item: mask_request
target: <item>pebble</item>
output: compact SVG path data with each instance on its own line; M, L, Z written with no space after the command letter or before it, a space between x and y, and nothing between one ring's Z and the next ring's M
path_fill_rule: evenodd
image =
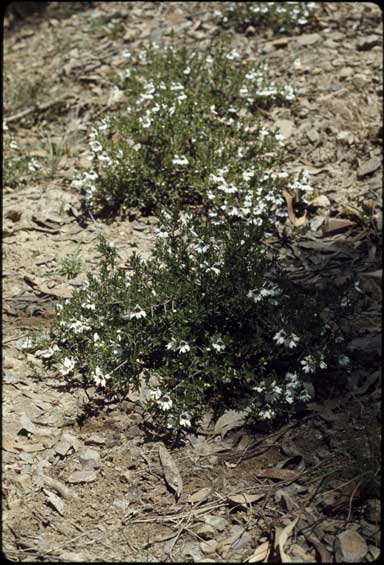
M367 501L367 505L365 513L365 516L368 521L376 524L380 523L381 515L381 501L378 499L370 499L368 500Z
M200 547L203 552L207 554L210 554L215 552L218 546L218 542L215 540L207 540L209 541L204 541L200 543Z
M320 34L316 33L312 34L304 34L297 38L297 41L298 45L303 46L308 46L313 45L319 41L321 40L321 38Z
M100 456L97 450L90 448L86 447L79 450L77 455L81 464L84 469L98 469L101 465Z
M361 164L357 172L357 178L360 179L374 172L378 169L380 168L382 161L380 157L372 157L372 158L365 162L366 163Z
M204 517L204 521L208 524L214 528L219 531L223 531L226 527L228 525L228 521L224 518L220 516L218 516L208 515Z
M346 530L336 536L335 543L335 554L336 562L341 563L357 563L362 562L368 551L368 547L365 541L358 532L351 530Z
M381 38L377 35L372 35L374 34L363 37L356 42L356 46L357 50L369 50L376 46L381 44Z

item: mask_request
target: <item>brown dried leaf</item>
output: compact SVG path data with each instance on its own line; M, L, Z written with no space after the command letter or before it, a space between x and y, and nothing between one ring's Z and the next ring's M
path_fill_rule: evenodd
M203 501L206 500L213 491L213 487L205 487L195 492L195 493L189 496L188 501L193 504L195 504Z
M305 224L306 220L307 212L307 210L305 210L304 215L299 218L296 217L294 213L293 208L292 202L293 200L291 196L287 191L283 191L283 194L286 200L287 204L288 217L292 224L296 227L298 227Z
M249 412L244 410L245 411L228 410L218 419L215 425L214 432L215 435L219 435L223 438L228 431L234 428L242 426L245 422Z
M327 235L344 231L351 227L356 225L356 222L350 220L339 218L330 218L322 228L324 235Z
M267 541L257 547L254 552L247 560L250 563L262 562L266 562L268 558L270 551L270 543Z
M265 495L266 494L241 494L239 495L231 495L227 497L227 500L231 503L237 505L241 505L245 507L262 499Z
M292 562L290 556L286 554L284 550L284 546L286 543L298 520L298 516L297 518L289 523L280 533L278 541L278 545L280 553L281 561L284 563L288 563Z
M64 515L65 503L62 499L50 491L46 489L43 489L45 494L46 494L48 501L61 516L63 516Z
M271 468L267 468L267 469L259 471L256 476L260 477L279 480L295 480L299 477L301 473L290 469Z
M164 474L165 479L170 488L176 492L177 497L180 497L183 487L183 482L178 468L174 460L171 456L167 449L162 445L160 445L159 450L159 455Z

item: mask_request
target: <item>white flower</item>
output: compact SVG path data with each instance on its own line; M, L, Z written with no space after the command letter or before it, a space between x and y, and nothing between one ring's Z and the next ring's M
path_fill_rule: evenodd
M82 308L94 311L96 308L95 304L88 303L84 303L80 306L82 306Z
M156 389L149 390L148 395L149 399L154 400L158 400L161 398L162 394L161 390L158 388Z
M191 425L190 415L188 413L184 413L180 415L179 422L180 426L188 427L192 426Z
M215 342L217 343L212 343L212 347L217 351L219 352L224 350L225 349L225 345L222 339L220 338Z
M166 345L166 349L173 351L176 351L177 349L177 343L175 339L175 338L172 337L170 342Z
M280 330L279 333L278 331L272 339L276 341L277 345L281 345L285 343L286 335L286 334L284 330Z
M349 357L345 355L340 355L338 359L338 364L343 367L346 366L350 363L350 359Z
M178 349L180 353L184 353L190 351L191 348L190 347L188 343L184 341L181 341L178 347Z
M62 367L60 370L61 374L64 376L68 375L71 371L72 372L75 366L75 360L72 358L65 357L63 363L62 362Z
M128 319L138 319L145 318L147 314L146 313L142 308L141 306L137 304L135 307L135 309L127 315Z
M306 373L315 373L316 369L316 366L315 361L313 357L309 355L309 356L304 357L304 359L300 362L302 366L303 371Z
M327 365L323 359L321 359L319 365L320 368L322 369L326 369L327 367Z
M100 337L98 333L96 331L93 336L94 341L96 342L100 340Z
M112 350L113 354L120 357L121 356L123 351L121 345L119 344L115 344L112 346Z
M296 334L292 333L288 339L286 340L285 345L291 349L297 347L297 343L301 340L300 339Z
M103 374L102 370L97 366L92 376L97 387L98 386L105 387L106 385L106 381L110 378L110 374Z
M184 156L179 157L178 155L175 155L172 161L173 164L176 165L183 165L181 166L188 165L188 163L189 163L186 157Z
M171 409L173 402L169 397L165 396L161 401L160 399L158 403L161 409L166 411Z

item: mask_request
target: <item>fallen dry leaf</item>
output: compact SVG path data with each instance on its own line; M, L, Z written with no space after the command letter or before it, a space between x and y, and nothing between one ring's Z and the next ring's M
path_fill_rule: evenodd
M298 520L298 516L286 526L280 533L278 540L278 544L281 560L284 563L288 563L292 562L290 556L285 553L284 546L286 543Z
M279 480L295 480L299 477L301 473L297 471L289 469L271 468L267 468L257 473L257 476L260 477Z
M266 562L268 558L270 551L270 542L266 541L256 548L254 552L247 560L247 562L251 563L262 562Z
M177 497L180 497L183 487L183 482L178 468L174 460L171 456L167 449L162 445L160 445L159 450L159 455L164 474L164 477L169 487L176 492Z
M213 491L213 487L203 487L203 488L197 491L191 495L189 496L188 501L193 504L195 504L203 501L206 500Z
M249 412L244 410L245 411L228 410L218 419L215 425L214 432L215 435L219 435L223 438L228 431L234 428L242 426L245 422Z
M283 191L283 194L285 198L287 203L287 207L288 215L289 219L294 226L297 227L304 225L306 221L307 211L308 210L305 210L304 215L299 218L296 217L293 210L293 206L292 204L293 200L291 196L287 191Z
M230 503L247 507L251 504L256 502L262 499L265 495L266 494L241 494L239 495L231 495L227 497L227 499Z
M356 225L356 222L350 220L338 218L331 218L323 225L322 230L324 235L328 235L332 233L338 233L346 230L351 227Z

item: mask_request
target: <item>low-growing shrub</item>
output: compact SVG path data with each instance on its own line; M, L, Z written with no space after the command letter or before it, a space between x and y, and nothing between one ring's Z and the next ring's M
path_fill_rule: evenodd
M289 85L278 86L268 78L267 69L259 65L244 62L236 51L228 49L221 43L212 45L209 51L203 53L184 48L149 48L143 51L127 70L120 85L128 100L127 107L116 116L106 118L91 131L90 149L94 167L73 180L73 184L84 192L86 205L94 214L123 211L133 207L150 213L168 205L205 203L213 185L212 177L219 170L228 169L228 176L233 183L244 171L252 169L256 179L279 162L279 146L274 132L266 132L257 121L258 108L269 106L273 101L281 103L288 102L295 96Z
M346 357L340 357L343 341L336 321L341 311L340 296L302 288L293 284L277 269L262 243L265 226L232 216L222 209L213 221L208 218L175 211L163 213L152 256L146 261L134 254L129 271L116 265L116 250L103 239L98 246L102 255L99 275L89 274L87 284L57 308L57 320L50 337L54 344L45 356L57 364L71 385L96 386L106 399L119 398L145 381L149 388L146 395L148 413L153 416L157 431L170 429L175 431L193 426L209 407L218 415L229 408L246 411L249 421L268 420L286 416L310 398L304 383L334 364L349 362Z
M236 31L243 32L250 26L259 29L261 28L271 30L276 33L287 33L291 31L296 27L306 25L310 20L315 6L315 2L228 2L224 9L222 23L225 28L234 27Z

